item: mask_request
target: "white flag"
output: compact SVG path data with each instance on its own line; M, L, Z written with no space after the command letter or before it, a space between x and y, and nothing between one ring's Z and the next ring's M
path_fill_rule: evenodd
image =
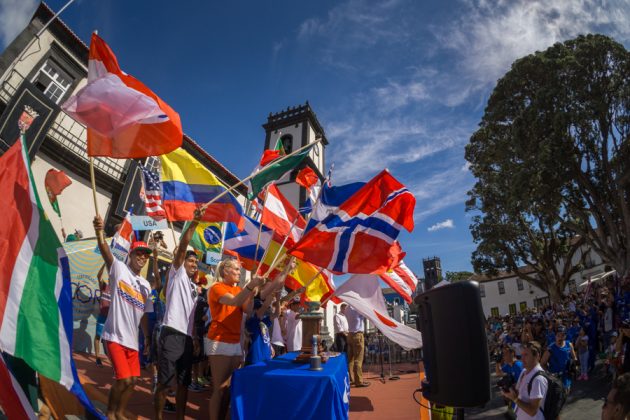
M353 276L341 286L337 288L335 293L338 298L346 302L365 317L369 319L385 336L405 349L409 350L422 347L422 337L420 332L403 324L398 322L389 316L385 302L379 283L379 275L372 275L358 274Z

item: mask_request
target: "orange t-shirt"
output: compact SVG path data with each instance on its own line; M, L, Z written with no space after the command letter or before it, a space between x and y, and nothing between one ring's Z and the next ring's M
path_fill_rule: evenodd
M216 282L210 289L208 293L208 299L212 321L208 333L208 338L212 340L228 343L239 343L240 341L243 312L241 307L226 305L219 303L219 299L223 296L228 293L235 296L242 290L239 286L230 286L222 282Z

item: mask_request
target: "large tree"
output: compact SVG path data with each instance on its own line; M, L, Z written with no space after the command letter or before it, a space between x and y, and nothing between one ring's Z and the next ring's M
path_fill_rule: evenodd
M620 273L627 274L630 269L630 187L628 134L630 130L630 54L619 44L605 36L588 34L517 60L507 74L499 80L489 100L479 128L472 137L466 151L466 157L478 181L469 193L468 209L481 211L473 220L471 230L478 247L473 256L473 265L480 271L512 270L521 265L531 265L537 272L536 278L525 279L549 292L552 297L562 290L571 274L579 269L582 243L586 243ZM557 264L561 261L573 261L573 264Z

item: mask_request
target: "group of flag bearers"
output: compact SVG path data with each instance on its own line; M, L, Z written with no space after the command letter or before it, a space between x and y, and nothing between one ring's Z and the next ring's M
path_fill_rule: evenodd
M386 334L408 349L422 345L418 332L389 318L378 282L383 279L409 302L417 281L402 261L404 253L396 239L401 229L413 230L414 195L385 169L368 182L332 187L331 174L322 182L308 167L298 173L297 182L309 190L309 202L304 211L306 218L293 207L273 183L299 166L311 150L313 143L286 155L280 146L265 151L258 167L246 179L227 189L211 172L182 148L182 129L178 114L138 80L120 70L115 56L103 40L94 33L90 47L88 84L63 105L64 110L88 127L87 155L137 159L159 155L160 172L145 171L145 200L149 216L188 223L180 239L165 284L166 308L158 348L158 386L155 395L155 415L160 419L167 385L176 377L178 417L183 419L193 354L200 351L192 319L197 294L193 281L197 271L197 254L187 249L202 224L224 223L224 251L238 257L238 264L222 264L218 270L219 288L228 288L214 304L243 308L244 302L254 306L253 293L261 294L255 312L269 305L268 295L286 285L289 289L305 288L303 299L323 302L346 300ZM93 413L100 416L82 390L71 355L72 306L67 257L40 204L21 140L0 158L0 196L14 198L0 207L10 223L0 226L0 258L8 263L0 268L0 346L3 352L25 359L37 372L66 386ZM115 258L103 236L104 223L97 210L93 221L99 248L109 272L111 305L102 335L115 371L116 381L109 394L108 417L121 418L139 372L137 331L142 326L147 351L151 340L146 327L144 314L151 311L150 284L139 274L152 251L143 241L132 242L126 265ZM249 198L259 217L248 217L230 191L248 181ZM215 349L226 348L216 334L222 317L213 317L208 338ZM215 391L225 388L225 381L216 384L210 411L217 414L225 396ZM246 288L231 289L240 278L240 264L253 272ZM335 292L332 274L357 274ZM54 370L40 359L52 349L58 353ZM36 315L45 300L46 314L57 313L56 320ZM42 328L54 332L35 337ZM232 370L215 367L229 377ZM37 293L25 293L36 287Z

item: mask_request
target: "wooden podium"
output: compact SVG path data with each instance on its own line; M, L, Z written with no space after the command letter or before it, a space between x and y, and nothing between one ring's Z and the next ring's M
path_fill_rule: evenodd
M294 361L297 363L310 363L310 359L313 354L313 350L312 339L315 334L318 338L318 354L321 354L323 350L320 337L321 322L323 318L323 314L319 312L320 304L319 302L307 302L308 311L297 316L302 320L302 345L301 352ZM327 362L327 357L322 356L322 363Z

